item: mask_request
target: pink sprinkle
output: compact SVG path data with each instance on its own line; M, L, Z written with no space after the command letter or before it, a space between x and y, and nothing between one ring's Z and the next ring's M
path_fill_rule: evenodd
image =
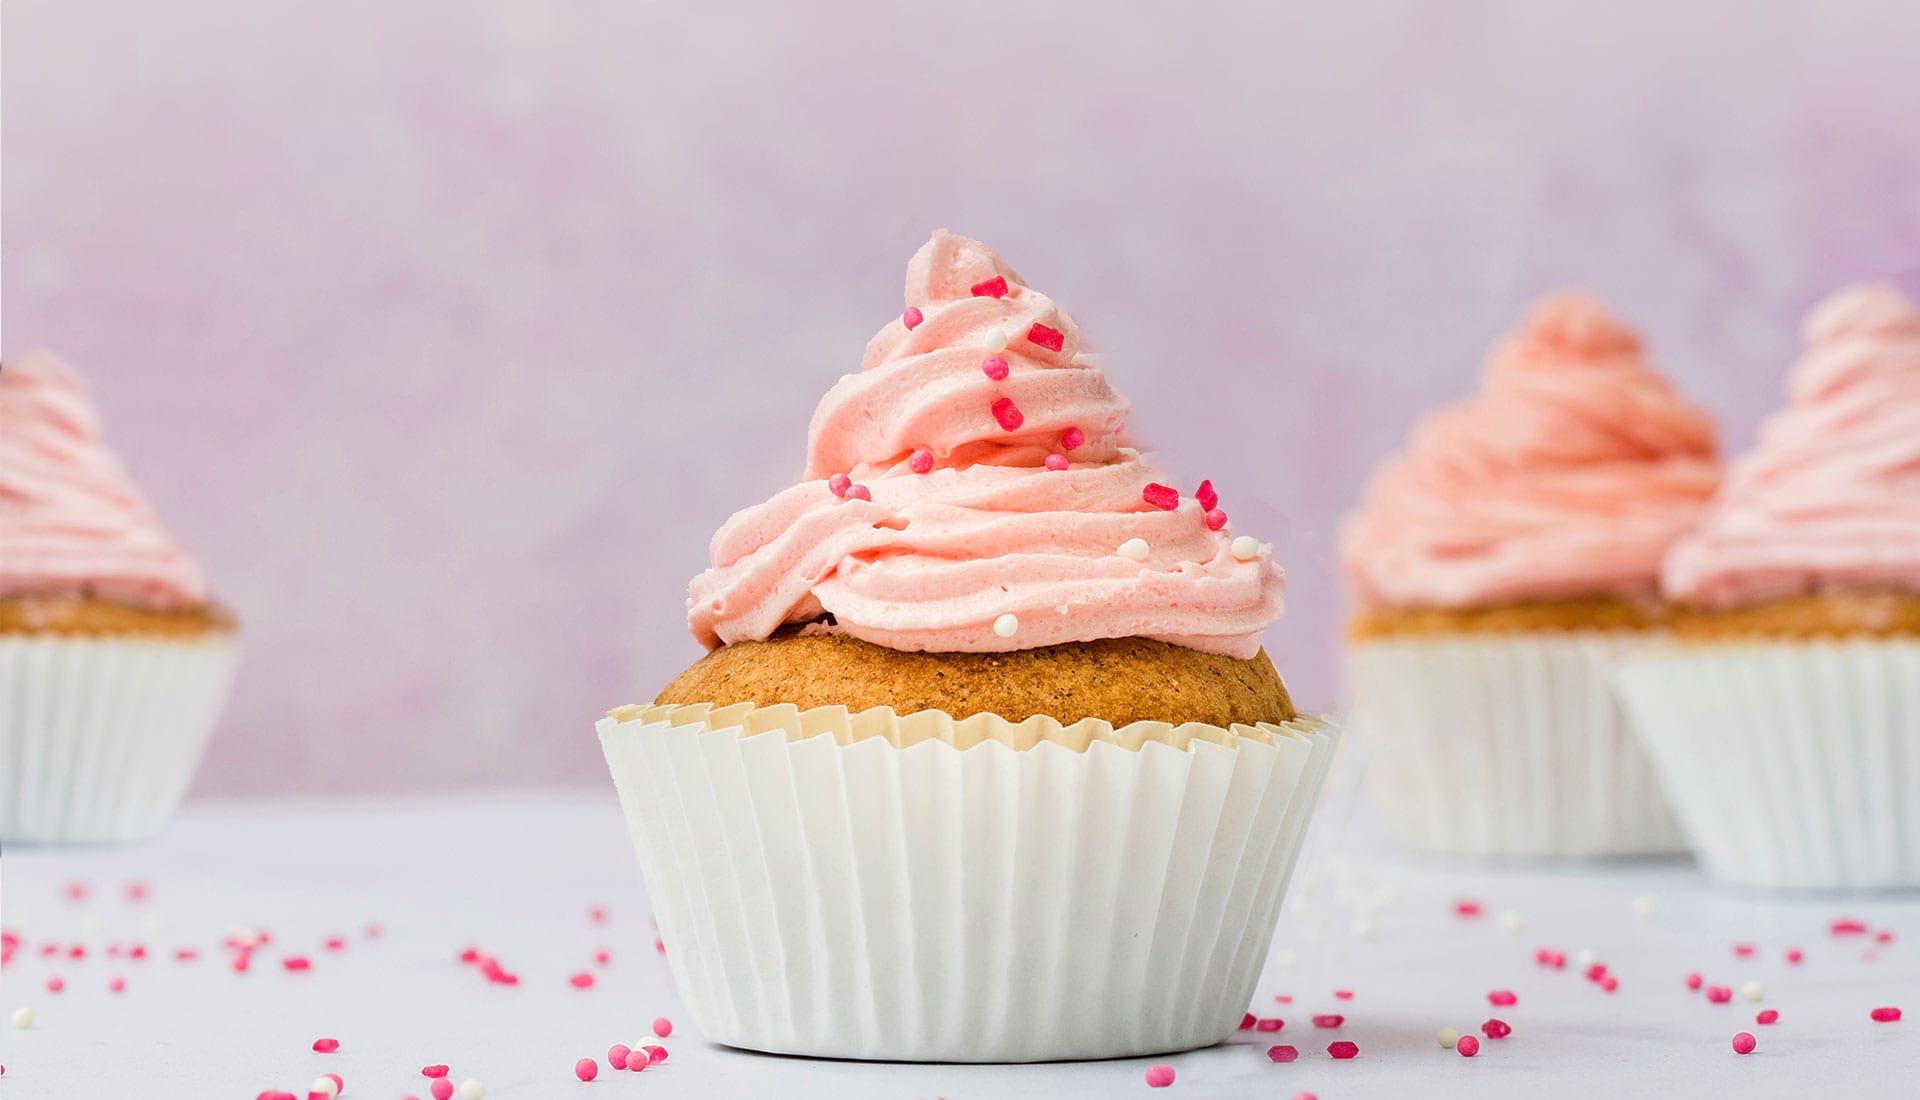
M1024 421L1024 417L1011 398L1002 397L995 400L991 406L991 413L1004 431L1016 431Z
M311 969L311 963L309 959L303 956L288 956L282 960L283 968L288 971L295 972L307 971Z
M1757 1045L1757 1040L1750 1032L1743 1032L1736 1033L1732 1040L1732 1050L1739 1055L1744 1055L1752 1053Z
M55 976L47 979L45 986L46 990L51 993L59 993L65 989L65 982L61 977Z
M1709 986L1706 990L1706 999L1711 1003L1729 1003L1733 997L1731 988L1723 986Z
M1218 531L1225 527L1228 522L1228 515L1222 510L1215 508L1206 511L1203 516L1204 524L1209 530Z
M148 952L147 948L143 945L139 944L135 944L126 952L129 958L135 960L142 960L147 956Z
M1060 444L1064 451L1073 451L1085 443L1085 433L1079 427L1069 427L1062 435Z
M1149 1087L1158 1088L1163 1088L1172 1084L1175 1078L1175 1071L1170 1065L1162 1064L1157 1064L1148 1067L1145 1073L1145 1082Z
M1617 990L1618 986L1618 979L1612 975L1608 975L1599 982L1601 988L1604 992L1611 993Z
M118 993L124 991L126 987L126 983L123 977L116 976L111 978L108 984L108 988L110 992Z
M1257 1021L1256 1030L1260 1032L1275 1032L1281 1030L1284 1025L1284 1020L1279 1018L1267 1018Z
M43 945L41 951L42 957L51 957L59 954L60 950L59 945L55 943L48 943Z
M1317 1095L1309 1091L1302 1091L1295 1094L1292 1100L1318 1100Z
M574 974L568 978L568 983L577 989L584 989L591 988L595 981L594 976L589 972L582 971Z
M629 1053L626 1065L626 1069L631 1072L640 1072L645 1070L650 1063L648 1058L644 1056L641 1050L636 1049Z
M130 901L138 902L147 898L150 893L150 887L145 882L135 881L127 884L126 895Z
M1491 1039L1502 1039L1508 1037L1512 1031L1511 1026L1497 1018L1491 1018L1482 1024L1481 1029L1482 1033Z
M1310 1020L1316 1028L1340 1028L1344 1022L1344 1016L1335 1014L1314 1015Z
M74 881L66 885L64 893L67 900L77 902L84 900L88 894L88 887L84 882Z
M1488 993L1487 998L1491 1004L1501 1007L1511 1006L1517 1004L1517 995L1507 990L1496 990Z
M1566 963L1566 957L1563 952L1555 951L1550 954L1549 964L1557 969L1565 969Z
M1327 1049L1330 1056L1337 1060L1348 1060L1357 1056L1359 1049L1356 1043L1349 1041L1337 1041L1330 1044Z
M1258 1019L1253 1013L1249 1012L1244 1014L1241 1022L1239 1026L1239 1030L1248 1030L1253 1029L1258 1021Z
M576 1063L574 1069L575 1076L581 1081L585 1082L594 1080L597 1076L599 1071L598 1063L593 1058L581 1058Z
M340 1049L340 1042L334 1038L321 1038L314 1041L312 1045L312 1051L319 1053L334 1053Z
M255 1100L301 1100L294 1093L277 1090L266 1090L256 1096Z
M652 1021L651 1028L655 1035L662 1038L670 1037L673 1030L673 1025L670 1019L660 1016Z
M1895 934L1889 930L1884 930L1875 934L1875 941L1883 945L1892 943L1895 938Z
M934 465L934 457L930 451L925 449L920 449L915 451L910 455L908 464L911 470L918 474L925 474L931 471Z
M1686 987L1690 990L1696 991L1700 989L1704 983L1702 975L1697 972L1691 972L1686 975L1685 981Z
M656 938L654 946L657 954L666 954L666 948L663 939Z
M105 953L110 957L119 957L123 952L121 945L117 943L113 943L108 946Z
M1298 1056L1298 1050L1293 1045L1277 1045L1269 1048L1267 1054L1270 1060L1276 1063L1290 1063L1296 1060Z
M1006 379L1009 373L1009 363L1003 356L996 354L986 356L982 361L981 369L991 380L1000 381Z
M87 953L84 946L75 944L67 952L68 957L75 960L84 959Z
M1607 966L1603 963L1596 962L1591 965L1586 972L1585 976L1589 981L1598 982L1607 976L1608 970Z
M642 1047L648 1057L649 1064L655 1064L666 1061L670 1055L667 1049L661 1046L649 1044Z
M624 1044L615 1044L607 1051L607 1060L610 1066L615 1069L625 1069L631 1052L630 1048Z
M847 500L871 501L871 492L865 485L856 483L849 486L844 495Z
M902 313L902 322L908 330L912 330L922 323L924 316L920 308L909 306Z
M1749 943L1739 943L1734 945L1733 952L1736 957L1746 958L1751 957L1756 953L1756 949L1754 945Z
M469 947L460 952L458 959L461 963L470 964L477 962L481 956L477 948Z
M337 1095L344 1091L344 1081L337 1073L327 1073L320 1075L332 1081L335 1087L335 1094Z
M1871 1019L1876 1022L1895 1022L1902 1019L1902 1010L1897 1007L1888 1006L1873 1009L1870 1014Z
M588 913L588 918L592 923L601 924L605 923L608 917L608 911L606 907L602 905L594 905L589 908Z
M231 969L237 973L243 973L249 970L250 965L251 951L237 951L231 961Z
M604 966L608 965L610 961L610 951L606 949L600 949L594 954L594 959L597 965Z
M1455 1048L1460 1057L1474 1057L1480 1049L1480 1041L1471 1035L1461 1035L1456 1042Z
M852 483L850 477L843 473L836 473L827 478L827 486L834 497L844 498ZM472 961L471 955L476 954L470 949L462 954L462 961Z
M1067 470L1070 464L1068 458L1063 454L1049 454L1045 460L1045 465L1048 470L1057 472Z
M445 1077L441 1077L434 1080L430 1087L429 1091L433 1100L450 1100L455 1090L453 1083Z
M364 930L364 935L370 939L375 939L380 938L383 932L382 927L378 924L368 924Z
M1155 483L1149 483L1143 490L1142 496L1147 503L1157 508L1170 511L1176 509L1179 503L1179 492L1171 487Z
M1060 352L1064 344L1064 337L1061 332L1037 322L1031 326L1027 338L1033 343L1054 352Z
M1856 920L1843 918L1835 920L1830 924L1829 931L1831 935L1838 936L1859 935L1868 932L1868 926L1863 922Z
M973 296L983 296L998 299L1004 297L1008 291L1008 285L1004 276L997 275L991 279L973 285L970 289Z
M1196 490L1195 496L1202 506L1203 510L1210 511L1216 508L1218 503L1218 495L1209 480L1202 481ZM1461 914L1464 915L1477 915L1477 911L1473 914Z
M346 940L341 937L330 937L323 942L323 947L329 951L338 951L343 950L346 946Z
M1335 990L1333 995L1336 999L1345 1000L1352 1000L1354 995L1352 990Z
M1772 1025L1776 1023L1779 1017L1778 1010L1768 1009L1757 1013L1756 1022L1761 1025Z
M436 1064L423 1067L421 1071L422 1076L430 1078L443 1078L447 1076L449 1072L449 1066L444 1064Z
M1278 994L1274 996L1275 1003L1286 1004L1291 1004L1294 998L1288 994Z

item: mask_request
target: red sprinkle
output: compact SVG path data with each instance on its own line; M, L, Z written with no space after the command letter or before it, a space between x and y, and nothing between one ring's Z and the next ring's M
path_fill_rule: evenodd
M1712 1003L1729 1003L1732 998L1732 988L1721 986L1709 986L1706 990L1706 999Z
M655 1035L662 1038L670 1037L673 1030L673 1025L670 1019L663 1017L652 1020L651 1028Z
M1028 334L1028 339L1033 343L1054 352L1058 352L1062 350L1064 343L1064 337L1062 333L1043 324L1036 322L1031 327Z
M1214 507L1204 513L1203 518L1205 525L1209 530L1216 531L1223 529L1228 524L1228 516L1224 511Z
M1512 1031L1511 1026L1497 1018L1490 1018L1481 1025L1481 1032L1490 1039L1502 1039L1508 1037Z
M422 1076L430 1078L445 1078L449 1072L449 1066L444 1064L436 1064L423 1067L421 1071Z
M1732 1048L1736 1054L1741 1055L1749 1054L1757 1048L1757 1040L1750 1032L1743 1032L1736 1033L1732 1040Z
M975 284L970 288L972 296L982 296L998 299L1004 297L1008 291L1008 285L1005 277L997 275L991 279Z
M1063 450L1072 451L1084 444L1085 440L1084 432L1079 427L1069 427L1062 435L1060 443Z
M1175 1078L1175 1071L1170 1065L1162 1064L1155 1064L1146 1069L1144 1077L1147 1085L1154 1088L1163 1088L1172 1084Z
M434 1080L430 1087L430 1094L433 1100L450 1100L455 1090L453 1083L444 1076Z
M924 318L922 311L918 307L909 306L903 311L902 318L903 323L907 329L911 330L921 324Z
M981 364L982 371L991 379L997 381L1003 380L1009 376L1009 363L1003 356L996 354L991 354L984 358Z
M294 972L307 971L311 969L311 963L309 959L303 956L288 956L281 961L285 970Z
M1897 1007L1888 1006L1873 1009L1870 1014L1871 1019L1876 1022L1895 1022L1902 1019L1902 1010Z
M340 1041L334 1038L321 1038L314 1041L312 1045L312 1050L317 1053L336 1053L340 1048Z
M1857 920L1844 918L1833 921L1829 927L1829 933L1834 936L1860 935L1868 932L1868 926L1863 922Z
M915 451L910 455L908 463L910 469L917 474L925 474L931 471L934 465L934 458L931 452L925 449L920 449Z
M1244 1014L1241 1022L1239 1026L1239 1030L1249 1030L1254 1028L1258 1021L1258 1019L1253 1013L1249 1012Z
M1318 1028L1340 1028L1344 1022L1344 1016L1336 1014L1313 1015L1312 1020L1313 1025Z
M1045 460L1045 465L1048 470L1057 472L1067 470L1071 464L1064 454L1049 454Z
M1345 1000L1352 1000L1354 995L1351 990L1337 990L1332 994L1336 999Z
M1293 1045L1276 1045L1268 1049L1267 1054L1270 1060L1276 1063L1290 1063L1298 1059L1298 1051Z
M1517 995L1507 990L1496 990L1488 993L1487 998L1491 1004L1501 1007L1511 1006L1517 1004Z
M598 1076L599 1068L597 1062L591 1058L581 1058L576 1063L574 1069L575 1076L581 1081L585 1082L594 1080Z
M667 1049L661 1046L649 1044L640 1048L647 1053L649 1064L655 1064L666 1061L670 1055Z
M578 989L585 989L590 988L594 985L595 979L591 973L583 971L571 975L568 979L569 984Z
M1697 972L1691 972L1686 975L1685 982L1687 989L1696 991L1700 989L1704 983L1703 977Z
M471 964L477 962L480 957L480 953L476 948L468 947L460 952L457 959L464 964ZM844 477L844 475L835 475L835 477ZM831 478L828 484L832 484Z
M1179 492L1171 487L1156 483L1150 483L1143 490L1142 496L1147 503L1157 508L1170 511L1176 509L1179 503Z
M1778 1010L1768 1009L1759 1012L1756 1018L1756 1022L1761 1025L1771 1025L1776 1023L1779 1017Z
M1004 431L1016 431L1024 422L1024 417L1011 398L1002 397L995 400L991 406L991 413Z
M1256 1030L1260 1032L1275 1032L1281 1030L1284 1025L1284 1020L1279 1018L1268 1018L1257 1021Z
M871 492L864 484L854 484L849 486L844 495L847 500L871 501Z
M1196 490L1195 497L1201 504L1203 510L1210 511L1216 508L1218 503L1218 496L1209 479L1202 481Z
M625 1069L632 1050L624 1044L615 1044L607 1051L607 1060L610 1066L615 1069Z
M1348 1060L1357 1056L1359 1049L1356 1043L1349 1041L1337 1041L1330 1044L1327 1048L1329 1055L1336 1060Z
M850 477L843 473L836 473L827 478L827 486L834 497L844 498L852 483ZM473 962L478 953L471 948L461 954L461 962Z
M1461 1035L1456 1042L1455 1048L1460 1057L1472 1057L1476 1055L1480 1048L1479 1040L1470 1035Z

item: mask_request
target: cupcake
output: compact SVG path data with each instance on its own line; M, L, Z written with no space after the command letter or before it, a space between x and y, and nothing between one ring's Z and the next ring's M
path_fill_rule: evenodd
M1234 1031L1248 1004L1334 743L1329 725L1298 714L1261 645L1262 628L1281 613L1282 575L1267 545L1234 532L1209 482L1187 493L1122 436L1129 407L1086 355L1075 323L983 245L941 231L909 263L904 312L869 343L859 372L841 377L814 412L802 482L730 518L711 542L712 567L692 582L688 625L710 651L646 705L617 708L597 727L633 834L669 960L688 1008L706 1036L728 1045L784 1053L891 1060L1024 1061L1141 1055L1213 1044Z
M1671 646L1624 666L1618 675L1623 697L1703 867L1716 880L1744 886L1799 889L1920 887L1920 308L1890 285L1849 288L1818 306L1805 321L1805 350L1790 374L1787 407L1766 423L1752 452L1737 462L1697 530L1675 544L1663 565L1665 591L1684 608L1675 618Z
M42 351L0 365L0 840L8 842L96 842L141 839L161 830L186 789L225 697L236 656L235 623L212 599L200 566L160 524L102 438L100 423L84 384L63 363Z
M1694 522L1719 481L1714 425L1649 366L1638 338L1592 297L1568 294L1545 299L1491 352L1480 397L1426 417L1407 450L1381 466L1342 532L1341 561L1356 603L1348 646L1350 726L1369 748L1368 784L1390 824L1411 846L1434 853L1489 857L1593 857L1673 852L1682 842L1652 773L1609 691L1608 672L1620 658L1659 639L1667 614L1658 587L1659 562L1670 544Z

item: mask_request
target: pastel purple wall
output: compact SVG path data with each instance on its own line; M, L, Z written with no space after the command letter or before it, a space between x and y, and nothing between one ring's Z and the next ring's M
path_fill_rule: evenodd
M682 591L720 520L792 479L812 403L899 305L904 260L937 225L983 237L1068 308L1106 350L1139 427L1186 479L1220 483L1238 529L1275 539L1291 574L1290 610L1268 645L1306 702L1335 703L1340 598L1332 565L1332 530L1370 467L1426 408L1469 391L1482 347L1537 293L1570 284L1599 290L1646 333L1659 360L1743 442L1775 399L1803 307L1843 281L1920 265L1920 6L1901 0L1789 7L1748 2L1144 5L1037 3L712 5L11 0L4 9L4 343L57 348L90 375L125 459L246 621L247 663L197 791L215 793L597 780L600 767L588 724L607 705L642 698L698 652L682 628Z

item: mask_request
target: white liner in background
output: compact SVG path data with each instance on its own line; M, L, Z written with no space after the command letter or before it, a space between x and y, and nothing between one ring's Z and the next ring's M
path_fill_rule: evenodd
M1117 731L1095 720L1065 728L1043 717L1016 725L987 714L957 722L943 714L737 705L714 711L704 706L626 708L597 726L632 833L670 963L699 1030L724 1045L784 1053L880 1060L1010 1062L1119 1057L1196 1048L1225 1039L1246 1012L1336 739L1319 720L1234 728L1136 723Z
M1920 642L1863 640L1846 642L1771 642L1679 645L1623 666L1616 677L1629 713L1673 799L1696 855L1709 876L1723 883L1773 889L1872 889L1920 887Z
M184 793L227 694L238 646L231 636L190 641L132 638L2 636L0 640L0 842L89 843L140 840L161 831Z
M1347 653L1351 707L1346 723L1366 748L1368 791L1403 842L1422 852L1455 856L1521 858L1584 858L1677 853L1686 847L1657 780L1611 691L1610 674L1619 659L1657 643L1631 633L1530 634L1405 637L1354 643Z

